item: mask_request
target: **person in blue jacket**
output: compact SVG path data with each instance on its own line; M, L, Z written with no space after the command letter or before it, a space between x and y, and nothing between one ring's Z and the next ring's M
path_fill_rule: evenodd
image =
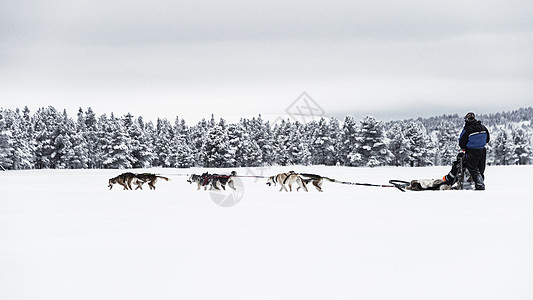
M475 184L475 190L485 190L484 178L484 174L486 163L486 150L485 146L490 140L490 135L488 130L480 121L476 120L474 112L468 112L464 118L465 124L459 138L459 145L462 150L465 151L465 166L469 171Z

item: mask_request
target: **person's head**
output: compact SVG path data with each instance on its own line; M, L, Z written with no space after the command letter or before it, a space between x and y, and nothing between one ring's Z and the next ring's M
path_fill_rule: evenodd
M469 112L469 114L468 112L464 118L465 122L468 123L476 121L475 114L473 112Z

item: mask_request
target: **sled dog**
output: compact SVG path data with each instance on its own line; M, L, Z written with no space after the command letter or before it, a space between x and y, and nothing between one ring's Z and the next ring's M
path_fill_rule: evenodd
M330 178L314 174L300 173L298 173L298 174L306 184L312 183L319 192L323 192L322 188L321 187L325 179L326 180L331 182L335 182L335 180ZM297 191L300 188L298 187Z
M236 190L232 177L236 176L237 173L233 170L230 175L210 174L206 172L201 175L192 174L187 181L192 185L193 182L197 184L197 191L203 186L205 191L209 187L210 190L218 190L222 189L225 190L226 185L227 185L234 190Z
M160 179L167 181L171 180L169 178L153 174L147 173L140 173L142 174L137 174L135 175L135 179L137 179L136 183L137 185L136 190L139 189L143 190L142 189L142 184L147 183L148 183L150 190L155 190L155 185L159 178Z
M281 187L279 191L281 192L283 190L287 191L292 191L292 184L296 182L299 186L297 189L297 191L301 188L307 192L308 191L305 183L300 176L293 171L290 171L286 173L281 173L274 176L270 176L268 179L266 184L269 186L280 184ZM286 188L287 184L289 188L289 189Z
M223 175L213 174L210 179L210 182L213 188L219 190L221 189L225 190L225 186L227 185L234 190L236 190L232 177L236 176L236 172L232 171L230 175Z
M202 175L192 174L187 181L187 182L191 183L189 184L196 183L197 185L197 190L201 190L200 189L203 184L203 179Z
M132 185L133 184L137 186L134 190L141 189L142 191L142 185L147 182L150 188L151 189L155 189L155 184L159 178L163 179L167 181L170 180L165 177L153 174L146 173L140 174L135 174L130 172L126 172L117 176L113 178L109 179L109 188L112 189L113 185L116 184L123 186L123 190L133 190Z
M135 177L135 173L126 172L128 173L123 173L113 178L110 178L108 187L111 190L114 184L119 184L119 185L123 186L123 190L132 190L131 184Z

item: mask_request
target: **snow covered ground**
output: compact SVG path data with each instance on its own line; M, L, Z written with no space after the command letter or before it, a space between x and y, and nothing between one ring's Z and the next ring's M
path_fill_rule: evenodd
M178 174L203 172L198 169L152 169L147 171L169 175L171 182L158 181L156 191L124 191L117 187L108 190L106 180L123 172L118 170L41 170L0 172L0 299L99 299L444 299L533 299L533 205L531 183L533 166L512 166L508 167L488 167L486 174L487 191L471 191L401 192L393 188L352 186L326 182L322 194L311 188L309 192L278 193L278 187L266 187L264 179L242 178L242 199L232 207L221 207L214 202L231 194L217 195L197 190ZM448 171L448 167L412 168L355 168L315 166L311 167L278 167L266 169L237 169L239 174L271 175L290 169L315 173L350 182L387 183L389 179L405 179L440 178Z

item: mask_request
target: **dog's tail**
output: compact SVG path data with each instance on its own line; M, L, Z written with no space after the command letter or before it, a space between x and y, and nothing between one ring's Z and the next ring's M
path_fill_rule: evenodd
M169 178L157 175L155 176L158 178L160 178L165 180L166 181L170 181L170 179Z
M299 173L297 174L308 178L305 178L305 180L311 181L315 179L319 179L321 178L328 181L338 183L342 182L328 177L326 177L314 174L304 173Z
M327 177L323 177L324 179L329 181L332 182L340 183L340 181L338 181L338 180Z

